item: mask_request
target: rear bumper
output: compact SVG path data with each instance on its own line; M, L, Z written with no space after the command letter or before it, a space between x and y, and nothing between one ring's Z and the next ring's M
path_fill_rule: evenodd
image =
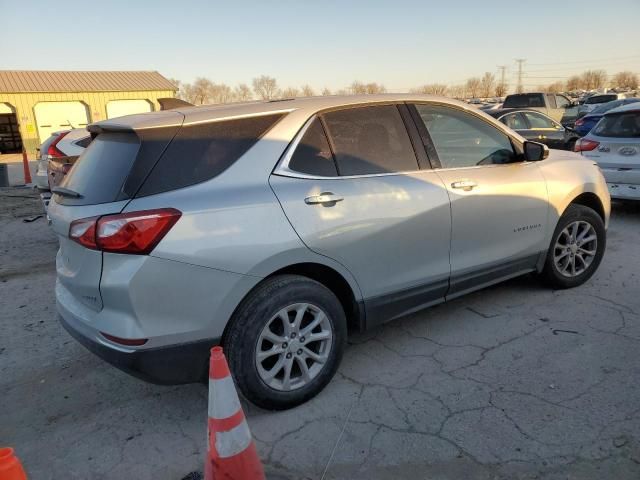
M151 383L169 385L199 382L206 377L210 347L220 344L220 339L210 339L174 345L138 350L120 349L83 332L83 327L77 324L72 318L59 315L59 320L68 333L86 348L93 353L114 366L134 376Z
M611 198L615 199L628 200L640 200L640 184L609 183L607 185Z

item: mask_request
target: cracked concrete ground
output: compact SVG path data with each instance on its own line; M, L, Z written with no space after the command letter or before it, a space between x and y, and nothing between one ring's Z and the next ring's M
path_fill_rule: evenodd
M245 410L269 477L276 479L542 479L640 479L640 206L614 205L606 256L596 276L583 287L566 291L550 291L529 276L510 281L352 338L338 375L317 398L293 410L273 413L245 404ZM21 220L40 208L34 198L6 198L27 193L14 189L0 192L0 443L15 446L32 479L178 479L201 467L205 448L207 389L199 385L164 387L149 385L116 370L89 353L67 335L55 319L53 292L55 239L42 219L27 224Z

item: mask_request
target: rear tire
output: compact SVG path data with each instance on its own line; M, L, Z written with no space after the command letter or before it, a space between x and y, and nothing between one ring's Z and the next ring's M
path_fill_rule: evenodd
M606 245L606 232L602 218L592 209L583 205L571 204L565 211L559 220L553 235L542 273L542 277L550 287L560 289L573 288L586 282L596 271L603 257Z
M341 304L335 295L323 285L306 277L294 275L283 275L267 279L255 289L243 300L231 320L224 339L224 346L232 374L242 394L253 403L265 409L279 410L294 407L317 395L329 382L338 368L346 343L347 331L345 314Z

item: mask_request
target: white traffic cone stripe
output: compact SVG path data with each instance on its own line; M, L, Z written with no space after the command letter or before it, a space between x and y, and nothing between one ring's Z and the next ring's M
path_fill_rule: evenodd
M246 420L243 420L239 425L226 432L215 432L215 448L220 458L225 458L234 456L244 451L251 443L252 439L250 431Z
M215 419L224 419L230 417L240 410L241 406L235 388L232 377L229 376L222 379L209 379L208 417Z

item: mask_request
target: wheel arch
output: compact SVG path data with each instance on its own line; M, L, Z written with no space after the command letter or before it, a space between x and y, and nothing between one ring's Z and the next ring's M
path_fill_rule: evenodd
M606 221L606 216L604 206L598 195L592 192L583 192L571 200L565 209L569 207L569 205L576 204L588 207L595 211L605 223Z

